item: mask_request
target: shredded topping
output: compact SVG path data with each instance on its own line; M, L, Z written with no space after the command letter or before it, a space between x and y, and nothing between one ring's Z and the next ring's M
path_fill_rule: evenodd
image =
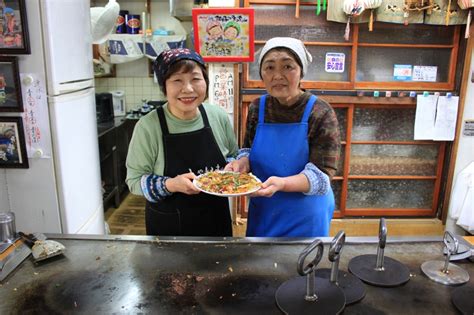
M252 192L258 190L261 186L261 182L253 174L249 173L223 172L221 171L211 171L196 178L196 182L199 188L205 191L218 194L240 194Z

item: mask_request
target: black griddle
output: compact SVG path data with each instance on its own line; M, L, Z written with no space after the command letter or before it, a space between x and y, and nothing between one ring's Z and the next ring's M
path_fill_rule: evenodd
M127 313L188 314L281 314L275 302L275 293L281 284L295 277L295 259L313 239L187 238L136 236L96 236L47 234L48 238L61 242L69 249L62 258L54 258L42 264L36 264L31 260L26 260L1 283L0 314L46 313L51 314L76 313L94 314ZM388 255L404 263L410 270L412 276L409 282L402 286L388 288L371 286L366 286L366 295L360 302L345 307L344 314L437 314L450 315L459 314L451 299L451 293L454 287L435 284L421 273L420 265L425 261L439 258L442 248L442 237L392 239L386 249ZM348 237L339 262L341 269L346 269L351 258L375 252L378 238L354 238ZM474 277L474 264L467 261L458 261L462 267ZM330 268L330 263L324 258L317 268ZM326 251L332 238L322 238Z

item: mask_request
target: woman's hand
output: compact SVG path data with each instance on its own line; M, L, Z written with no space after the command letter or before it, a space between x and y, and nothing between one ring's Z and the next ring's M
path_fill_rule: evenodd
M174 193L175 192L179 192L190 195L199 193L201 191L195 187L192 182L194 178L196 178L195 174L191 172L183 174L175 176L177 177L167 179L165 183L166 187L166 189L170 192Z
M252 197L270 197L274 195L277 191L281 191L284 189L285 185L285 179L280 177L272 176L271 175L261 186L262 188L249 196Z
M230 171L242 173L248 173L250 170L250 166L248 157L243 157L238 160L235 160L227 164L224 169L226 171Z

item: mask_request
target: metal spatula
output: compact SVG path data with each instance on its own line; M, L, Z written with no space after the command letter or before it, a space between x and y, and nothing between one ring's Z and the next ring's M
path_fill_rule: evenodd
M32 234L26 234L20 231L19 234L22 238L26 245L27 245L31 248L33 257L36 262L40 261L59 255L63 254L65 250L65 246L57 241L49 240L40 240Z

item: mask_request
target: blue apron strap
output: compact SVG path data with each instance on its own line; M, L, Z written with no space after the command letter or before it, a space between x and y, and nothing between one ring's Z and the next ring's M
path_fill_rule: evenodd
M316 102L317 98L315 95L311 95L306 105L305 111L302 118L301 122L303 123L307 123L310 115L313 108L314 103Z
M259 114L258 123L264 123L264 119L265 105L267 94L262 96L261 95L259 102Z

